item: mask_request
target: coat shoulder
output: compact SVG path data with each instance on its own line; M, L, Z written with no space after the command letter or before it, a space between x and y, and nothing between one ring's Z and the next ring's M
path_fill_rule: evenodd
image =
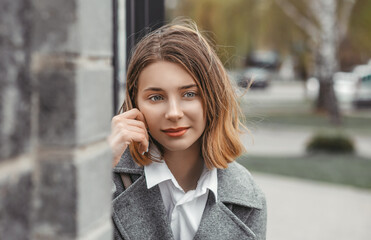
M251 174L247 169L237 162L231 162L226 169L220 169L218 173L218 193L221 197L221 201L223 201L243 206L255 208L260 209L264 207L265 203L265 196L263 192L259 186L256 182Z
M246 186L246 185L254 189L256 193L261 194L263 198L264 196L264 194L257 182L254 179L252 175L249 170L237 162L234 162L230 164L231 169L236 172L234 174L241 177L238 178L241 183L242 184Z
M232 195L230 203L231 209L234 214L255 234L256 239L265 239L266 234L267 212L266 199L264 193L254 179L251 173L243 166L237 162L232 162L234 163L230 163L228 168L230 176L231 176L229 180L233 183L229 187L233 190L230 190L228 194Z

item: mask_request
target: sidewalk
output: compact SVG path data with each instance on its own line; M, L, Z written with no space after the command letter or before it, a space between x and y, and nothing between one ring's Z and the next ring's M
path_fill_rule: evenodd
M314 133L308 130L299 128L293 128L271 127L265 126L260 129L252 130L252 135L244 134L241 138L249 154L254 155L277 156L300 156L304 154L306 144L310 138ZM367 136L353 135L353 137L356 149L356 154L363 157L371 159L371 136Z
M253 176L266 194L268 209L268 219L267 240L371 240L371 190L359 189L351 187L295 178L252 172ZM307 128L264 125L250 126L251 135L245 133L241 138L249 154L254 155L287 157L304 156L306 144L314 132ZM290 83L273 82L272 86L266 91L251 91L245 96L246 108L254 112L254 108L270 109L274 110L276 106L281 107L288 104L302 101L304 96L304 90L300 82ZM355 144L357 155L371 159L371 136L352 134Z
M253 172L253 176L266 194L268 210L267 240L350 240L366 240L371 239L371 189L367 190L338 185L295 178ZM305 144L313 133L304 129L284 129L264 126L264 129L253 130L251 135L243 135L242 139L249 154L253 155L276 156L300 156L305 154ZM354 136L357 154L371 159L371 137Z
M265 193L267 198L268 214L267 240L351 240L370 240L371 232L371 190L362 190L354 188L280 176L257 173L252 174Z

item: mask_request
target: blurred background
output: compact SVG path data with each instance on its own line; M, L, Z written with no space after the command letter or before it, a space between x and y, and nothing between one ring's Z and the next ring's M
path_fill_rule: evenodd
M238 94L246 125L250 131L241 136L248 152L237 160L250 171L267 196L268 212L267 240L329 240L371 240L371 17L371 0L108 0L31 1L23 0L0 0L0 239L112 239L111 150L107 143L112 116L116 114L123 101L127 61L134 46L145 34L178 17L186 17L195 21L201 31L213 41L218 54L225 66Z
M251 132L241 136L248 152L238 160L251 171L267 195L268 205L268 226L267 239L371 239L371 158L371 0L230 0L198 0L176 1L167 0L165 15L168 21L183 15L193 19L204 34L214 40L218 54L227 69L240 97L241 107L246 118L246 124Z

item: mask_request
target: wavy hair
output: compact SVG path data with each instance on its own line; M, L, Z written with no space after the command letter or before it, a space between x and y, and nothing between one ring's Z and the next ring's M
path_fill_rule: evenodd
M188 20L182 20L164 26L146 35L136 46L130 59L127 72L126 93L126 98L118 113L123 112L137 107L138 82L139 76L144 68L157 61L166 61L178 64L184 68L192 77L200 90L200 94L204 108L204 112L206 119L206 126L204 132L201 137L202 147L201 152L206 166L210 169L214 167L219 168L224 168L245 150L239 138L241 132L239 127L245 127L239 119L242 115L237 101L237 97L224 67L213 48L213 44L204 37L202 35L193 22ZM130 152L136 162L140 165L148 165L157 158L148 153L142 155L139 151L139 143L132 142L129 146ZM150 136L150 141L156 145L163 155L162 147Z

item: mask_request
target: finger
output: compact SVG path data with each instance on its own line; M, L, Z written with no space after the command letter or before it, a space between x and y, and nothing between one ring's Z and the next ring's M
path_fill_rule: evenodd
M149 137L148 134L148 131L146 127L144 122L137 120L127 119L126 122L127 126L134 126L140 128L144 130L148 140Z
M112 119L112 123L118 123L123 121L127 119L135 119L138 113L138 110L136 109L132 109L130 110L125 112L114 116Z
M139 114L140 115L142 115L142 114L137 108L133 108L133 109L127 111L119 115L116 116L118 116L130 119L134 119L140 120L141 116L139 116L139 119L137 119Z
M145 118L143 114L138 109L138 113L136 119L143 122L145 124L145 128L147 128L147 126L148 126Z
M141 121L145 124L145 125L147 129L147 124L144 115L136 108L134 108L121 114L115 116L114 118L117 118L117 120L121 120L122 118L131 119L135 119Z
M129 125L136 126L141 128L146 129L145 123L143 121L130 119L126 119L126 123Z
M142 148L141 147L141 152L143 155L146 151L147 153L149 149L149 142L147 138L146 141L145 141L140 144Z
M130 138L131 142L136 142L140 143L141 147L141 152L146 152L148 148L149 144L149 142L145 135L141 133L133 132L130 133Z
M144 134L147 140L148 140L148 135L147 130L140 127L129 125L128 127L127 125L127 130L131 132L134 132Z

